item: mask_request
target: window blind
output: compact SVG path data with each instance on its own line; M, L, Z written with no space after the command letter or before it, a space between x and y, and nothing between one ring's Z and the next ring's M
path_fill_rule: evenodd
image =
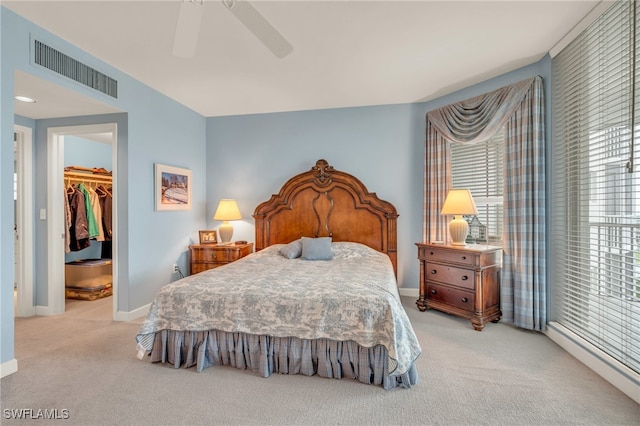
M640 372L640 165L638 111L640 106L639 93L638 17L635 2L617 1L552 60L552 132L551 279L551 319L561 324L591 344L636 372Z
M503 204L503 173L504 151L504 130L501 130L489 140L471 144L451 143L452 167L452 183L454 188L465 188L470 190L478 211L478 219L486 228L487 240L488 244L501 245L502 238Z

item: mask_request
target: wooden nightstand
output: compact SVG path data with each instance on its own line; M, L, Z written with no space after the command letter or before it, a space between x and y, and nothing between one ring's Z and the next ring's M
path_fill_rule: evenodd
M418 258L420 262L420 296L416 303L421 312L431 308L459 316L470 320L475 330L481 331L488 321L497 322L501 319L500 302L500 277L501 247L482 245L473 245L459 246L416 243L418 247Z
M212 244L193 245L189 246L190 252L190 273L194 274L221 266L232 262L248 255L253 252L253 243L245 244L230 244L226 245Z

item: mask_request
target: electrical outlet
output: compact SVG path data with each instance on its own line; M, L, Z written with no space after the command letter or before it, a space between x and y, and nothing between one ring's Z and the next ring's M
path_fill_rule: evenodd
M177 264L173 264L172 269L172 273L177 273L179 272L179 268Z

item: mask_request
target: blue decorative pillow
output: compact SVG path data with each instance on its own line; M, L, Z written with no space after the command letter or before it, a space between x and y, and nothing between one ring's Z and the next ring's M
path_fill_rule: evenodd
M310 238L302 237L302 259L309 260L330 260L333 258L333 254L331 246L332 239L330 237Z
M278 252L281 255L289 259L294 259L300 257L302 253L302 240L298 239L287 244L280 248Z

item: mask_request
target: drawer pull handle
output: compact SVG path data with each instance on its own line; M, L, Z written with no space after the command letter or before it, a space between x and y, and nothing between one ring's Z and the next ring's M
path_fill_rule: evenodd
M434 252L432 251L431 250L430 255L434 255Z
M464 297L460 300L464 303L467 303L468 302L468 298L466 297Z
M434 275L437 273L437 270L433 269L432 271L431 269L431 274Z
M431 294L435 294L438 292L434 289L432 289L431 292Z
M462 258L462 260L466 260L467 258L467 257L463 255Z
M462 281L465 281L469 279L470 278L466 275L464 275L461 277Z

